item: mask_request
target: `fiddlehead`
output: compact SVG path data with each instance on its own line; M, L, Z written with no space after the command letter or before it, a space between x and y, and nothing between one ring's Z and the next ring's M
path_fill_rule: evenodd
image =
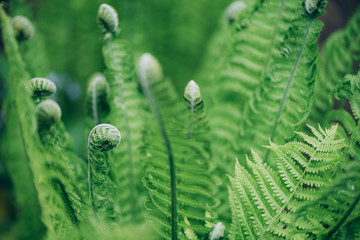
M115 208L114 199L116 187L115 186L109 175L110 171L110 167L108 162L107 155L103 152L111 151L119 145L121 140L121 134L115 127L109 124L100 124L93 128L89 134L88 143L88 176L90 200L93 207L94 213L100 211L104 213L103 218L107 218L109 217L114 218L116 215L117 209Z
M51 100L46 100L42 102L37 106L36 110L36 114L38 125L38 130L39 132L43 130L43 129L47 129L52 125L60 121L61 117L61 109L60 107L55 101Z
M48 97L52 95L56 92L56 85L51 81L45 78L34 78L30 80L30 87L32 91L32 95L33 99L37 99L40 100L44 97Z
M108 100L109 90L109 85L104 75L100 73L96 73L91 76L90 82L88 86L86 100L86 107L87 115L96 123L94 124L99 124L101 118L105 117L109 112L110 109Z
M108 32L114 32L117 30L118 24L118 17L117 13L114 8L107 4L101 4L98 11L97 19L99 27L101 28L103 32L107 33Z
M26 17L22 16L17 16L13 18L12 23L14 30L15 36L18 41L24 41L29 40L33 37L34 33L34 28L31 22Z

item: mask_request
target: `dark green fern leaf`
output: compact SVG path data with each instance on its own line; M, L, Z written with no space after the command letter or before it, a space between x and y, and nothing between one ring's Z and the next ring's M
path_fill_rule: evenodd
M349 160L359 159L360 155L360 149L359 145L360 141L360 128L358 124L358 120L360 119L359 93L360 95L360 72L356 75L348 75L341 81L337 85L333 92L334 97L338 99L339 103L339 108L331 111L325 116L325 122L329 124L335 123L339 123L341 127L341 132L342 136L346 139L349 146L345 151L345 157ZM349 102L351 111L345 109L345 102Z
M350 20L345 29L337 31L328 38L322 49L319 61L319 69L315 89L315 104L310 117L310 120L318 122L322 120L322 116L332 109L330 98L330 94L334 87L335 87L339 80L343 78L345 74L356 73L358 66L356 66L360 59L360 9L359 7Z
M306 233L307 238L326 239L357 239L355 236L360 234L359 224L360 208L360 194L359 190L360 186L360 164L357 158L357 162L348 163L344 170L334 181L327 190L313 200L303 205L297 211L292 222L295 224L292 228L298 229L294 231L296 237L296 232Z
M301 203L314 199L331 181L331 175L342 160L341 150L345 147L344 140L336 138L337 125L324 130L320 126L319 130L309 126L314 136L309 136L303 133L297 133L299 137L303 139L303 142L290 142L281 146L276 145L272 143L268 148L274 153L272 161L276 161L277 167L274 169L264 163L257 153L252 152L253 160L247 159L247 164L250 171L247 170L237 162L236 164L235 177L231 179L230 200L232 208L233 220L231 232L231 239L281 239L285 237L289 237L290 231L291 217L299 208Z

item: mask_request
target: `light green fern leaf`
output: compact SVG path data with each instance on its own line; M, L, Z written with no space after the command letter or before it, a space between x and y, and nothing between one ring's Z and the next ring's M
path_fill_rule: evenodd
M344 139L337 139L336 134L337 126L323 130L320 126L318 130L309 126L314 136L310 136L303 133L297 133L300 138L302 138L302 142L290 142L281 146L276 145L272 143L268 148L275 154L273 160L277 165L276 170L264 163L257 153L252 152L252 161L247 157L247 162L248 170L237 161L235 168L235 177L230 178L231 183L230 200L232 206L233 222L231 232L231 239L281 239L289 236L290 232L288 225L291 224L291 216L295 213L302 203L314 199L331 181L331 174L342 160L341 150L345 147Z
M317 40L323 25L317 18L316 14L314 15L303 13L304 15L294 20L278 51L278 55L273 60L269 67L266 77L263 82L253 93L247 105L241 119L242 126L241 131L240 153L248 153L251 147L259 153L266 163L269 157L269 151L260 152L261 146L267 143L269 139L280 143L284 143L294 137L293 132L301 127L310 112L313 101L315 74L316 76L317 46Z

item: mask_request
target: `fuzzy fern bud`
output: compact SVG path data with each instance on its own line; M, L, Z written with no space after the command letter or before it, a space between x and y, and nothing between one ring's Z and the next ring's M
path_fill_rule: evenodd
M49 99L49 100L42 101L41 103L37 105L36 112L38 127L39 130L43 129L47 129L51 126L55 124L60 121L61 117L61 109L59 105L54 101Z
M190 103L194 104L195 105L201 102L202 100L202 99L199 86L198 85L194 80L191 80L187 85L184 92L184 96L185 100L186 100Z
M120 143L121 139L121 135L117 128L109 124L100 124L93 128L89 135L89 148L92 150L100 151L104 152L106 151L110 151L117 147Z
M246 8L247 4L241 1L234 1L226 8L225 13L225 18L228 23L231 24L237 20L239 16L243 11Z
M13 18L12 23L14 29L15 35L18 41L23 41L30 40L32 37L34 33L34 28L32 24L29 20L29 19L23 16L17 16Z
M152 84L162 80L163 78L163 73L162 68L158 60L153 56L149 53L145 53L140 57L138 65L138 69L139 79L143 85L146 81L147 83Z
M97 18L98 24L103 31L106 32L114 32L117 30L118 24L118 15L115 9L109 5L107 4L101 4L99 8Z
M209 237L210 240L217 240L223 237L224 236L225 228L225 227L222 222L220 222L216 224L210 234Z
M51 81L47 79L43 78L34 78L30 80L30 85L32 92L32 96L34 99L51 96L52 95L56 92L56 85Z

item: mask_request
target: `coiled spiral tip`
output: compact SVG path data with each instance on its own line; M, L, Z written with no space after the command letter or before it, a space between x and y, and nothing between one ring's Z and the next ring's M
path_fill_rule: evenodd
M98 24L103 31L106 32L114 32L117 30L118 24L118 15L115 9L109 5L107 4L101 4L98 11L97 20Z
M15 37L16 37L18 41L23 41L30 40L33 36L34 32L34 28L32 24L29 20L28 18L19 15L13 18L12 23L15 33Z
M184 95L185 100L186 100L191 103L195 104L195 105L201 102L202 100L200 89L197 83L193 80L189 81L189 82L185 88Z
M246 8L247 4L241 1L234 1L226 8L225 13L225 18L228 24L231 24L237 20L239 16L243 11Z
M56 85L51 81L45 78L32 78L30 81L30 85L32 92L33 98L37 98L46 97L53 95L56 91Z
M109 92L109 85L105 77L102 73L96 73L91 76L86 95L86 105L87 115L95 120L95 122L98 122L99 118L99 117L103 117L107 115L110 109L109 108L108 98Z
M149 53L144 53L140 58L138 62L138 72L139 78L142 83L147 82L151 84L162 80L163 78L163 73L161 65L157 59L152 55Z
M117 147L120 144L121 140L121 135L118 129L115 127L109 124L99 124L92 129L89 135L89 140L88 144L90 149L104 152L105 151L110 151Z
M61 110L60 106L54 101L49 99L43 101L39 104L37 105L36 112L37 119L38 125L38 129L40 130L45 128L46 129L53 125L54 124L60 121L61 117Z

